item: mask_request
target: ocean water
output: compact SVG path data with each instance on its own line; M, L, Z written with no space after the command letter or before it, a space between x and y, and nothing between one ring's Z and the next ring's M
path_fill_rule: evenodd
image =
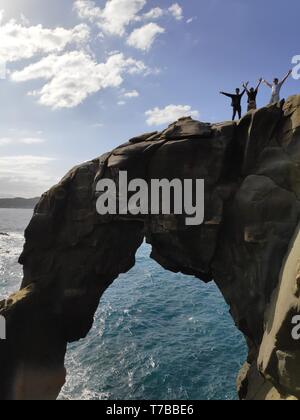
M246 358L246 347L243 337L236 329L221 295L214 283L207 285L192 277L167 272L149 258L150 247L145 244L138 250L136 266L128 273L121 276L107 291L103 297L95 318L94 326L87 338L69 346L66 362L68 373L67 382L60 395L60 399L110 400L132 399L185 400L232 400L237 398L235 385L237 373ZM0 209L0 232L9 234L9 236L0 235L0 299L6 296L19 286L21 279L21 267L16 263L23 246L23 231L33 213L29 210L10 210Z
M28 224L32 215L32 210L8 209L0 209L0 300L1 300L20 287L22 276L22 268L18 263L18 259L23 247L24 239L24 230Z

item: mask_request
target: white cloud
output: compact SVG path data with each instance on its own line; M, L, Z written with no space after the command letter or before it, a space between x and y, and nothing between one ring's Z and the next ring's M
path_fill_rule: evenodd
M38 156L28 155L23 155L21 156L12 156L0 157L0 174L5 173L12 172L15 174L22 174L24 168L29 170L31 168L33 171L42 166L54 161L54 158Z
M145 114L147 118L147 124L150 126L156 126L168 124L178 120L179 118L184 117L190 116L194 118L199 118L199 112L195 110L192 110L191 106L187 105L169 105L162 109L157 107L153 109L146 112Z
M22 156L6 156L0 157L0 187L1 195L20 195L21 191L23 196L31 196L38 195L47 189L57 181L57 177L49 175L49 165L55 161L55 159L49 157L24 155Z
M156 7L152 9L141 17L145 20L150 20L159 19L165 16L169 16L170 15L174 18L179 21L183 19L183 10L181 6L177 3L175 3L167 9L163 9L159 7Z
M81 51L73 51L58 55L49 55L38 62L25 67L23 70L12 73L11 79L16 82L24 82L37 79L46 79L48 82L39 90L29 93L39 98L39 103L54 109L75 107L84 101L88 96L106 88L115 87L119 87L123 82L123 78L126 73L135 74L145 72L147 69L143 62L135 60L131 58L125 58L122 53L116 54L109 57L106 62L98 64L88 53Z
M127 104L126 100L131 99L138 98L140 95L138 91L137 90L127 91L124 88L120 96L121 98L117 103L118 106L123 106Z
M102 9L101 9L95 5L97 4L93 1L87 0L78 0L74 2L74 9L77 13L79 17L83 19L87 19L93 22L94 22L101 18L102 16Z
M129 91L124 93L124 97L127 98L136 98L140 96L139 92L136 90L132 90L134 91Z
M182 20L183 18L183 10L181 6L177 3L174 3L168 10L173 16L176 20Z
M143 62L129 58L125 58L123 54L114 52L103 62L96 62L90 43L91 28L84 23L68 29L62 27L46 28L42 25L30 26L30 23L22 14L18 22L14 19L3 22L3 11L0 10L0 62L14 62L33 58L38 55L38 62L31 61L25 68L8 72L10 79L15 82L25 82L40 79L47 80L41 87L30 92L27 95L37 97L39 103L54 109L75 107L82 103L87 97L103 89L122 85L125 74L133 75L141 73L145 75L158 74L159 69L148 69ZM107 35L115 35L124 36L128 45L145 52L149 50L158 36L166 32L164 28L155 23L151 22L133 30L129 26L148 19L156 19L170 14L178 20L183 12L177 3L166 9L155 7L144 13L143 9L148 0L106 0L102 7L98 7L95 1L87 0L74 0L74 8L80 18L85 19L97 26ZM138 97L135 92L132 97ZM127 29L131 29L128 36Z
M105 32L109 34L123 36L125 33L128 25L136 20L138 14L144 7L146 3L146 0L108 0L103 9L97 7L95 1L85 0L75 0L74 7L80 18L87 19L91 22L95 23Z
M12 139L10 138L0 138L0 147L3 146L10 145L12 143Z
M197 17L192 17L188 19L187 19L186 23L189 24L193 23L196 19L197 21Z
M26 137L24 138L0 138L0 147L9 145L16 144L32 145L41 144L45 142L45 139L39 138L30 137Z
M41 144L45 142L45 139L39 138L35 138L31 137L33 138L27 137L29 138L24 138L19 140L19 142L26 145L30 145Z
M21 23L25 26L30 26L30 22L28 18L22 13L21 13L20 17Z
M74 8L80 18L88 21L96 25L105 33L109 35L113 35L124 36L129 25L146 20L152 20L159 19L165 16L171 15L178 21L183 19L183 8L177 3L175 3L167 9L164 9L160 7L154 7L145 13L141 13L147 3L147 0L107 0L103 8L97 6L95 1L87 0L76 0L74 4Z
M33 26L25 26L22 24L18 23L13 19L4 24L2 23L0 18L0 60L3 62L13 62L18 60L31 58L38 54L55 52L56 53L63 51L69 44L81 44L88 41L90 33L88 26L84 24L78 25L71 29L58 28L52 29L45 28L41 25Z
M165 12L164 10L159 7L155 7L148 12L143 15L143 18L146 19L152 20L153 19L158 19L164 16Z
M150 23L140 28L134 30L129 37L127 41L128 45L143 51L148 51L152 46L154 42L158 35L164 33L165 29L158 25L154 23Z

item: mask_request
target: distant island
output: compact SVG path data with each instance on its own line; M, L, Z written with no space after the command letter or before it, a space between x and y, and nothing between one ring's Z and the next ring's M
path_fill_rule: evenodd
M0 198L0 208L17 209L34 209L40 198L38 197L28 199L16 197L17 198Z

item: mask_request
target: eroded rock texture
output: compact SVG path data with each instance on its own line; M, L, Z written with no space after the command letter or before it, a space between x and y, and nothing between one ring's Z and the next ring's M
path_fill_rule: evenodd
M292 339L292 317L300 311L299 271L300 263L299 235L300 205L300 96L296 96L283 103L267 107L246 115L239 123L205 124L189 119L180 120L161 133L150 133L137 137L110 153L71 170L62 181L43 196L26 231L26 243L20 261L24 268L24 277L21 291L0 304L0 313L7 318L8 340L0 342L0 399L52 399L57 397L65 378L64 359L67 343L85 337L92 325L94 314L104 291L120 274L128 271L135 263L135 254L145 237L152 246L152 257L168 270L193 275L206 282L215 280L230 307L233 319L246 338L249 348L249 357L239 376L238 383L239 396L243 399L287 399L300 397L300 342ZM185 216L99 216L96 211L95 185L100 178L118 179L120 170L128 171L129 179L205 179L205 223L200 226L185 226Z

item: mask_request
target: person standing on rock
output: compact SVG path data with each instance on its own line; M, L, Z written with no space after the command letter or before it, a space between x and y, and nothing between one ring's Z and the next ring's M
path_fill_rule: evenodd
M246 90L248 97L248 112L252 110L256 110L257 108L257 103L256 101L259 88L263 80L264 79L260 78L257 86L254 90L253 86L249 91L248 86L249 83L243 85L243 86Z
M289 70L288 74L286 75L282 81L278 81L280 80L277 78L274 79L273 84L272 84L268 82L264 79L263 81L266 85L272 89L272 96L270 102L271 105L280 101L280 92L283 85L285 83L292 73L292 70Z
M232 103L231 105L233 108L233 115L232 120L233 122L238 114L240 120L242 116L242 110L241 101L246 91L246 89L241 93L239 88L237 88L235 94L231 94L223 92L220 92L220 94L224 95L232 99Z

